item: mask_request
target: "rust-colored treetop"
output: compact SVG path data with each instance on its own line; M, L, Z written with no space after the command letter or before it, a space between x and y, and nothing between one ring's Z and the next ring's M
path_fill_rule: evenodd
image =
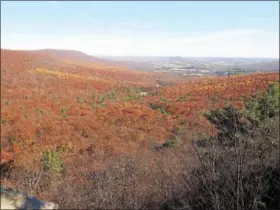
M63 153L66 159L70 161L78 155L94 154L101 159L107 156L125 154L130 155L143 149L148 150L156 143L162 143L171 138L175 130L181 127L187 128L189 137L200 131L211 135L212 130L210 125L202 115L204 111L214 107L221 107L230 102L241 109L244 105L242 97L253 95L257 90L264 91L269 84L278 80L280 74L272 73L243 75L243 76L196 78L171 82L175 85L169 86L156 87L157 76L151 73L147 73L127 70L119 65L97 59L90 60L86 55L73 59L77 55L50 51L19 51L1 50L1 146L5 149L17 147L16 160L20 163L33 158L38 158L41 152L51 148L63 148L69 152ZM171 83L170 77L161 77ZM8 157L8 153L4 153Z

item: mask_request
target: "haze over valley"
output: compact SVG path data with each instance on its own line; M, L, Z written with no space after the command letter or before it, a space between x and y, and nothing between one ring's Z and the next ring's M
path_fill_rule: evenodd
M279 59L275 58L236 58L216 57L212 58L210 57L206 58L200 57L193 58L176 56L172 57L155 57L157 56L149 57L140 56L138 57L134 56L128 57L119 57L115 56L113 57L107 56L106 58L112 60L121 62L129 68L147 71L173 73L184 76L193 76L216 75L241 74L248 73L268 71L279 71Z

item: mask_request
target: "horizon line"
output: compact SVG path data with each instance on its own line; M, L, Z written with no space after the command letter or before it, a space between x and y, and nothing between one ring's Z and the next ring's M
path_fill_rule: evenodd
M174 55L108 55L110 54L103 55L93 54L85 52L80 50L74 49L70 49L52 48L48 48L30 49L18 49L4 48L0 48L2 50L21 51L33 51L52 50L71 51L81 52L90 56L97 57L163 57L171 57L190 58L237 58L256 59L280 59L280 57L255 57L245 56L241 57L235 56L192 56Z

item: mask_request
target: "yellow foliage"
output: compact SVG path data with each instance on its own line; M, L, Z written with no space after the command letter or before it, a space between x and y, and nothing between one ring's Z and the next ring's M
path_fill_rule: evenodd
M99 81L101 80L107 82L106 80L92 76L87 76L76 74L63 72L56 70L51 70L40 68L38 68L32 71L27 71L30 72L36 72L46 74L50 74L56 76L60 78L69 79L76 79L93 80L91 81L99 80Z

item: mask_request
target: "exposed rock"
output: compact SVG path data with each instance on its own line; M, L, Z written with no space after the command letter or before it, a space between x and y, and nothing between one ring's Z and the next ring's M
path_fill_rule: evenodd
M58 204L46 201L40 200L35 197L34 197L22 192L20 192L14 189L1 186L1 209L23 209L21 210L28 209L58 209Z

